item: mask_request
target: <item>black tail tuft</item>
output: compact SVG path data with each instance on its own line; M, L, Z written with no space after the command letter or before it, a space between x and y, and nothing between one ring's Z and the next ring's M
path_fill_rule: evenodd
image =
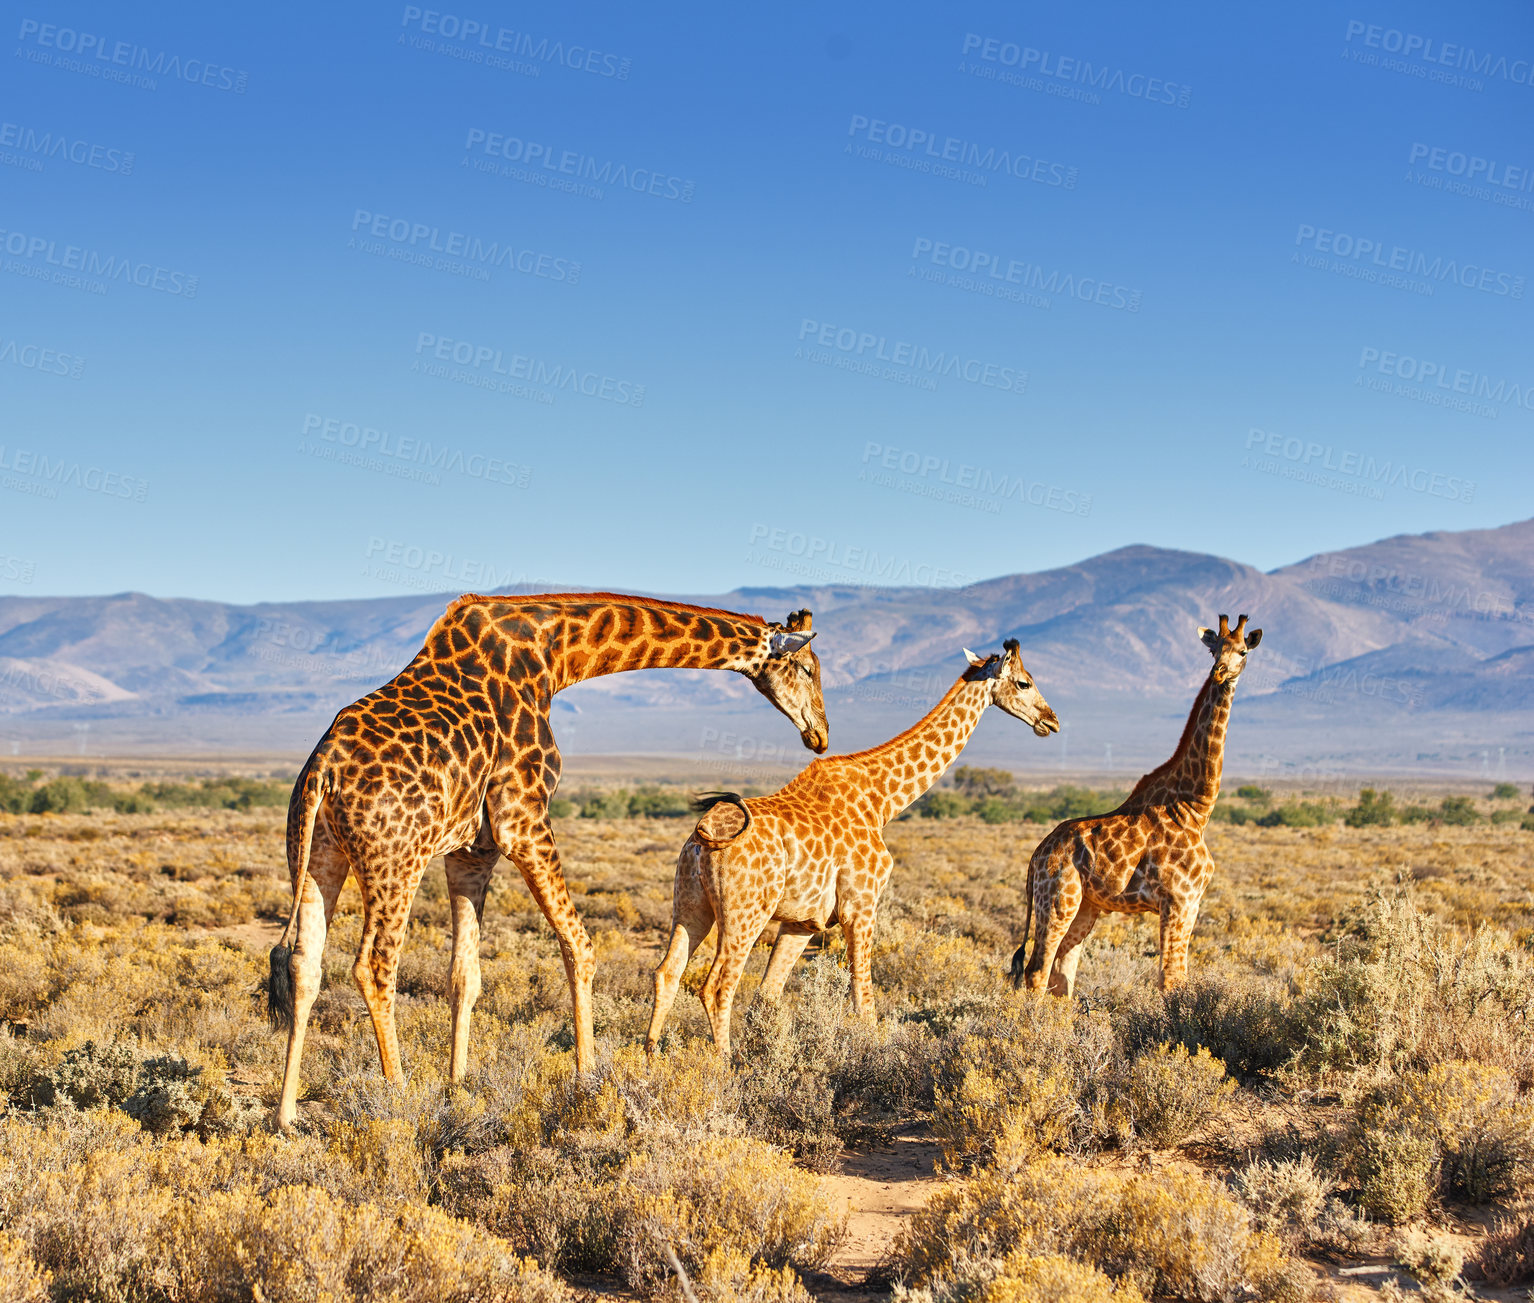
M1014 988L1020 989L1024 985L1026 964L1026 943L1016 950L1012 959L1009 972L1010 979Z
M689 803L692 812L702 815L721 803L730 803L742 807L742 798L738 793L721 791L702 792Z
M268 1015L271 1027L277 1031L285 1031L291 1028L294 1018L294 996L290 966L292 951L290 947L279 943L270 951L270 969L268 983Z

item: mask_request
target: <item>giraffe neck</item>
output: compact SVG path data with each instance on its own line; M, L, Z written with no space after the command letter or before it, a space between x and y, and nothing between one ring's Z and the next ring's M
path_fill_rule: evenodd
M886 823L931 788L962 751L991 701L988 681L972 682L961 678L932 710L911 728L888 742L856 757L862 770L862 787L874 801L881 825Z
M715 669L751 673L760 669L767 656L767 626L749 617L720 612L704 612L676 604L617 602L574 606L554 623L549 655L555 691L592 678L634 670L661 668Z
M1235 687L1234 681L1216 682L1211 673L1195 700L1179 746L1167 763L1142 779L1129 801L1144 804L1183 804L1192 820L1200 825L1207 822L1220 789L1226 735Z
M602 594L570 594L524 598L466 597L453 604L429 634L423 654L433 661L455 661L478 646L520 680L543 679L549 696L584 680L619 672L655 668L724 669L755 675L769 657L769 626L755 617L673 603Z

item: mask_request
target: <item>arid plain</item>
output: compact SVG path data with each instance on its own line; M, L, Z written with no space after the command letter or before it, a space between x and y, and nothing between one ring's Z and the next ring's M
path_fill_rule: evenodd
M1030 1000L1003 977L1022 930L1027 855L1057 818L1110 807L1119 797L1104 779L1029 789L997 770L959 770L887 833L896 863L876 938L877 1026L855 1020L836 929L819 938L776 1009L751 1007L766 949L752 959L737 1007L735 1063L714 1055L696 993L712 951L695 956L657 1059L641 1051L690 792L714 783L641 763L576 766L563 783L557 828L569 882L597 950L598 1071L575 1081L566 986L554 937L515 872L503 862L486 909L481 997L465 1087L446 1083L448 904L439 864L422 882L401 970L400 1026L409 1088L388 1089L350 968L359 930L358 896L348 884L329 938L325 988L314 1011L297 1135L269 1133L284 1047L264 1016L265 955L291 908L282 832L290 769L99 766L62 778L57 764L15 762L0 783L0 1222L0 1299L555 1299L582 1292L720 1300L895 1295L906 1300L1353 1298L1420 1287L1430 1296L1523 1297L1534 1276L1534 964L1534 829L1527 790L1485 783L1313 791L1228 780L1208 840L1218 866L1194 939L1191 985L1166 1001L1156 987L1154 922L1106 917L1089 942L1074 1001Z

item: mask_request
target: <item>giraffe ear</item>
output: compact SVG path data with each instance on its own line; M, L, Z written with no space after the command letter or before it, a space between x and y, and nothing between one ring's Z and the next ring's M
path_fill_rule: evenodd
M1260 643L1262 636L1262 630L1259 628L1251 631L1247 634L1245 639L1248 650L1254 648Z
M964 655L972 667L978 667L984 664L985 658L977 655L967 648L962 649Z
M1206 627L1200 627L1199 631L1200 641L1213 652L1217 653L1222 640L1219 634L1216 630Z
M815 632L792 632L774 631L769 642L769 653L772 658L780 658L795 653L807 645L815 636Z

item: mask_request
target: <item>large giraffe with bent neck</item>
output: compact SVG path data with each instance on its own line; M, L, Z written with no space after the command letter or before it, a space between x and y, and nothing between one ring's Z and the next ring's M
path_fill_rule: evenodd
M549 723L550 699L559 691L596 676L650 668L720 669L742 673L797 726L807 747L823 753L829 740L809 610L792 613L786 625L716 609L607 593L503 597L464 595L429 630L422 650L396 678L339 713L301 771L288 812L287 852L295 899L293 913L271 957L269 1008L274 1024L290 1032L277 1125L294 1121L305 1026L319 988L326 929L349 871L357 878L364 904L364 927L353 974L369 1009L385 1075L394 1084L403 1080L393 1014L397 965L412 901L429 859L445 854L454 935L449 981L452 1018L451 1078L459 1080L466 1069L470 1014L480 990L479 927L492 870L500 854L516 865L559 939L573 1004L577 1071L593 1067L591 988L595 957L563 878L547 809L562 766Z
M1189 942L1214 865L1202 836L1220 789L1226 733L1236 684L1249 652L1262 640L1260 628L1245 634L1247 616L1242 614L1233 630L1222 613L1218 630L1200 628L1200 639L1215 657L1211 671L1195 700L1178 747L1167 762L1143 777L1119 808L1105 815L1068 820L1058 826L1039 844L1031 857L1027 890L1028 915L1023 942L1010 965L1013 982L1036 992L1045 987L1061 997L1071 995L1084 942L1102 911L1160 914L1161 987L1171 992L1186 982ZM1025 966L1028 923L1035 929L1034 949Z
M674 883L673 930L667 953L655 973L655 1005L645 1047L653 1053L693 949L718 925L716 957L700 992L719 1051L729 1054L732 1002L750 952L767 923L781 923L760 992L765 999L776 999L812 935L839 921L846 938L855 1004L862 1017L874 1017L870 961L876 907L894 863L881 835L884 826L935 783L963 749L987 708L993 705L1030 725L1041 738L1059 729L1059 721L1025 670L1016 640L1008 640L1003 653L982 658L965 651L971 665L935 707L911 729L869 751L815 760L775 795L743 799L729 792L700 803L708 810L680 853Z

